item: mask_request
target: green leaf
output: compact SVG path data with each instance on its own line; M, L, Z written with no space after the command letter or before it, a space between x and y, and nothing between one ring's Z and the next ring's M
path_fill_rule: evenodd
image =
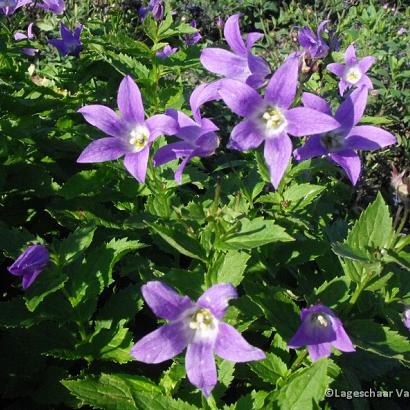
M316 185L306 183L297 185L296 184L287 189L283 194L284 201L288 201L288 207L285 209L299 210L304 208L310 204L326 187L322 185Z
M286 378L288 375L288 370L286 364L279 357L272 353L266 353L266 359L259 361L250 363L249 366L261 379L268 383L275 385L279 378Z
M79 227L65 239L62 241L60 249L60 256L65 263L69 263L82 254L90 245L92 241L96 227L86 226L84 227Z
M239 285L243 278L243 275L247 265L250 255L244 252L236 251L229 251L225 254L221 255L217 264L217 283L230 283L235 286L235 287Z
M251 220L244 218L241 221L241 227L239 231L226 237L221 237L214 245L219 249L231 249L236 250L245 249L249 249L275 242L285 242L294 240L291 236L286 233L284 228L278 225L277 226L273 220L265 220L262 218L258 218Z
M311 366L297 373L287 380L287 383L281 387L281 389L273 394L274 403L280 410L306 410L319 408L318 404L324 397L330 381L330 379L327 375L328 361L327 359L320 359Z

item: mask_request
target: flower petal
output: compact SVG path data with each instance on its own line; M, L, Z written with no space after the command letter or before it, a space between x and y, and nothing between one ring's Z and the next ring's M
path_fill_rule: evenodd
M159 281L151 281L142 286L141 291L143 295L144 299L155 315L163 319L170 320L175 320L187 309L193 307L193 303L188 296L182 296L176 292L170 287Z
M217 319L222 319L228 306L228 301L231 299L237 298L237 293L235 288L231 284L227 283L222 283L213 286L205 291L202 295L197 301L197 304L201 306L210 310Z
M231 110L238 115L244 116L245 117L250 115L257 110L257 108L263 103L262 97L251 87L239 81L229 79L225 79L220 81L219 93L221 97Z
M246 80L246 84L256 89L260 87L264 84L266 78L271 72L269 64L261 57L250 54L248 56L248 65L252 75L248 76Z
M298 77L299 59L299 55L290 55L287 59L276 71L273 75L267 86L265 94L265 100L273 103L283 108L289 108L294 100L296 93Z
M344 56L345 63L349 65L355 64L357 60L356 58L356 54L354 44L351 44L346 50Z
M350 88L351 88L351 84L342 79L339 82L338 86L340 95L343 96L346 90Z
M395 144L397 141L395 137L391 133L380 128L373 126L357 126L352 129L349 134L346 138L346 143L347 147L356 150L373 150L383 148L389 145Z
M87 122L103 131L105 133L111 136L121 138L127 131L124 125L120 120L114 111L109 108L105 106L99 105L86 105L77 111L82 114Z
M336 330L337 339L333 342L332 343L333 346L342 351L347 352L352 352L356 350L351 341L349 337L345 331L341 321L337 318L332 318L333 321L335 326Z
M248 64L247 58L219 48L206 48L202 50L200 58L202 65L209 71L220 75L227 78L236 79L244 82L250 74Z
M375 62L376 62L376 58L372 56L368 56L359 60L358 64L360 69L362 73L366 73Z
M301 97L303 104L306 108L310 108L323 113L326 114L331 115L332 113L331 108L327 101L320 97L311 93L304 92Z
M219 81L217 81L207 84L202 84L195 89L192 93L190 97L190 104L194 119L199 122L201 118L200 111L200 107L207 102L217 100L221 98L218 92L219 85Z
M174 109L169 109L166 111L166 115L169 116L175 120L177 124L178 128L191 127L198 127L198 124L191 118L187 115L181 111L178 111Z
M66 44L63 40L59 39L51 39L47 42L57 48L60 54L64 56L68 54L68 50L67 49Z
M62 39L64 42L68 43L72 42L73 38L73 34L72 33L67 26L63 23L61 23L60 26L60 31Z
M291 158L292 150L292 143L289 137L285 132L272 138L265 139L264 151L264 155L266 163L269 169L272 185L277 189L282 178L285 172Z
M228 145L228 148L237 150L244 151L257 148L263 141L264 137L255 125L250 120L246 119L235 126L232 131Z
M315 345L325 343L332 342L336 340L336 332L331 325L326 327L315 325L311 320L310 316L304 319L295 334L288 343L289 348L296 348L301 347L307 345Z
M264 35L263 33L255 32L251 32L247 34L246 43L246 48L250 51L254 44L262 38L264 37Z
M166 163L181 157L189 155L193 152L193 148L191 145L184 141L180 141L168 144L158 149L155 154L153 160L155 167L160 166Z
M308 135L318 134L330 131L340 127L340 123L331 116L310 108L302 107L296 107L285 112L285 116L288 122L287 128L287 132L292 135L297 137Z
M337 63L330 63L332 64L328 64L326 68L331 72L341 78L342 77L343 77L345 69L345 65Z
M362 75L361 79L354 85L358 88L359 88L363 86L369 89L373 89L373 85L371 80L370 79L367 75Z
M211 343L201 342L203 343L193 343L188 345L185 361L185 365L188 379L193 385L202 390L203 394L207 397L210 395L217 382L217 375L215 361L213 354L213 347Z
M224 29L224 36L231 49L237 54L241 55L246 56L248 52L241 35L239 24L239 19L241 15L240 14L236 14L229 17L226 21Z
M127 152L125 147L123 143L119 138L111 137L104 138L98 139L92 142L84 149L80 155L77 160L78 163L95 163L113 160L116 160Z
M149 155L149 151L150 147L148 144L144 149L138 152L134 153L126 153L124 160L124 165L130 174L135 178L141 183L144 183L146 174Z
M219 323L218 335L216 341L214 349L216 354L222 358L234 362L244 362L264 359L266 357L263 351L249 344L238 331L228 324L224 323Z
M308 138L304 145L294 150L293 154L294 158L298 161L303 161L315 157L321 156L327 154L327 150L321 145L320 140L320 136L315 135Z
M117 102L118 106L123 118L128 124L133 125L140 124L144 122L144 109L141 94L139 89L137 85L131 77L127 74L121 82L118 91Z
M331 343L320 343L322 344L311 345L307 346L308 351L311 359L314 362L318 360L323 357L329 357L331 353L331 347L332 347Z
M148 128L150 132L149 142L153 142L158 136L163 135L174 135L177 133L178 127L176 120L168 115L163 114L159 114L151 117L146 120L145 124Z
M355 185L360 175L361 168L361 164L360 157L353 151L347 150L340 153L331 153L330 155L331 159L343 168L347 174L352 184Z
M146 363L159 363L170 359L182 352L187 345L187 339L184 330L184 324L180 321L163 325L161 327L145 336L134 345L131 351L131 355L137 360Z
M186 156L176 170L175 173L174 177L177 183L180 184L182 183L182 174L187 164L193 157L192 153L191 155Z
M335 114L335 118L342 124L342 127L347 129L351 128L359 122L364 113L366 107L368 94L368 90L366 87L362 87L352 92L348 98L340 105Z

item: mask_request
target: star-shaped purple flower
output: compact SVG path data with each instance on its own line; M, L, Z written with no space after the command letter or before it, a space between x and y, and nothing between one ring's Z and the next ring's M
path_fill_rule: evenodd
M339 87L340 95L344 94L346 90L354 86L359 88L365 86L369 89L373 88L372 82L366 74L367 72L376 60L375 57L369 56L363 58L359 60L356 57L355 47L352 43L345 52L344 58L345 64L333 63L327 65L327 69L340 78Z
M136 360L146 363L159 363L170 359L177 355L187 348L185 360L185 365L189 381L201 390L205 396L209 396L217 382L217 373L214 357L214 353L226 360L234 362L245 362L265 359L265 354L261 350L249 344L233 327L222 321L230 299L238 297L235 288L230 284L221 284L215 285L208 289L196 302L192 302L189 297L180 295L163 283L156 281L151 281L142 287L142 293L146 302L157 316L169 322L144 337L133 346L131 353Z
M307 308L302 309L301 314L302 323L296 333L288 343L288 347L293 348L299 348L306 345L311 359L316 362L321 357L330 357L332 346L344 352L354 352L355 349L340 320L331 309L321 304L318 304Z
M237 80L245 83L254 88L258 88L262 86L266 77L270 72L270 67L264 59L258 56L253 55L251 50L254 44L263 37L262 33L253 32L248 34L246 40L246 46L242 38L239 25L240 14L236 14L228 18L225 24L224 31L224 36L232 51L219 48L206 48L202 51L200 59L203 66L209 71L229 79Z
M190 46L197 44L202 38L202 36L198 30L197 32L196 32L192 34L186 34L183 36L184 42L185 45ZM197 28L197 25L196 20L192 20L191 25L193 28Z
M15 41L19 41L28 39L30 40L34 38L35 37L33 31L33 24L35 23L30 23L27 29L27 34L20 32L16 32L14 35L14 39ZM29 56L34 56L39 50L35 48L31 48L25 47L20 50L25 54Z
M27 248L15 261L8 269L11 274L22 277L22 285L23 289L27 289L35 281L38 276L44 269L49 261L49 255L48 251L46 247L42 245L32 245Z
M81 33L83 29L83 25L79 24L72 33L67 26L63 23L61 23L60 26L61 39L50 39L48 42L58 49L59 53L63 56L71 55L77 57L82 49L82 43L80 39Z
M236 150L245 151L257 148L264 142L264 156L269 169L272 183L277 189L289 162L292 152L292 143L288 134L299 137L333 130L340 126L339 122L330 116L314 109L304 107L290 108L295 98L297 87L299 59L298 54L292 54L274 74L268 84L264 97L260 96L252 87L235 80L220 80L219 93L221 97L233 112L246 118L233 128L228 147Z
M367 103L368 89L364 86L359 89L355 90L337 109L334 117L341 125L338 129L310 137L303 146L294 151L294 156L296 160L300 161L319 156L325 155L344 169L352 184L355 185L359 177L361 169L361 162L356 150L376 150L387 146L396 143L396 138L390 133L378 127L366 125L362 126L356 125L362 117ZM320 97L309 93L303 93L302 98L304 106L331 115L331 109L328 103Z
M121 117L108 107L100 105L88 105L77 111L84 116L85 120L110 136L93 141L83 151L76 162L83 163L91 163L115 160L125 155L124 164L129 173L142 184L145 180L150 148L153 141L160 135L173 135L177 130L175 120L168 116L162 114L153 116L144 120L144 109L140 91L138 87L130 76L126 76L121 82L118 92L117 102Z
M48 11L54 14L59 15L63 14L65 10L65 4L64 0L43 0L43 2L36 5L38 7L46 11Z
M160 51L156 52L156 56L160 58L164 58L164 59L169 57L177 52L178 48L173 48L169 45L167 45Z
M175 134L181 141L168 144L160 148L156 153L153 160L156 167L181 157L182 161L175 173L175 180L181 185L183 171L187 163L194 157L204 157L212 155L215 151L219 144L219 140L215 132L218 128L213 122L206 118L200 119L196 122L182 112L171 109L165 113L177 122L177 129Z
M19 8L26 5L30 5L32 4L32 0L0 0L0 10L3 14L7 16L11 15Z
M329 52L329 47L326 42L321 35L321 32L325 29L326 25L331 21L329 20L325 20L319 24L316 35L309 27L304 27L299 30L298 36L299 44L303 47L308 58L313 59L318 58L322 58L326 57Z

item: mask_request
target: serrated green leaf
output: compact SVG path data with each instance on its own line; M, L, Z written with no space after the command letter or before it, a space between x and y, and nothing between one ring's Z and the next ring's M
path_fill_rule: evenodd
M288 374L288 370L286 364L279 357L272 353L266 353L266 359L259 361L250 363L249 366L252 370L255 373L263 380L268 383L275 385L279 377L286 378Z
M70 263L76 258L82 255L85 250L89 247L92 241L94 234L96 228L91 226L87 226L83 227L79 227L65 239L61 242L60 251L60 257L64 263Z
M250 255L244 252L236 251L228 251L227 253L221 256L221 262L218 267L217 276L217 283L230 283L235 286L239 285L243 278L243 275L247 265Z
M283 195L284 200L288 202L288 209L299 210L304 208L310 204L326 187L322 185L315 185L306 183L304 184L297 184L293 185L284 192Z

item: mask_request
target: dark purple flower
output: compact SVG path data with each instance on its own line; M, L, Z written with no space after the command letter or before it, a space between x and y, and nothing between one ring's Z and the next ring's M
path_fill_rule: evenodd
M147 7L140 7L140 8L138 12L140 17L143 19L146 17L149 12L152 12L153 18L157 21L159 21L163 19L164 15L164 8L163 1L161 0L150 0L150 1Z
M407 307L404 312L403 318L403 322L406 327L410 330L410 308L408 307Z
M26 5L30 5L32 4L32 0L0 0L0 11L7 16L11 15L19 8Z
M61 23L60 26L61 39L50 39L48 42L58 49L59 53L63 56L71 55L77 57L82 49L82 43L80 39L81 33L83 29L83 25L80 24L79 23L72 33L67 26L63 23Z
M185 360L185 365L189 381L203 392L204 396L209 396L217 382L217 373L214 357L214 353L226 360L234 362L243 362L261 360L265 358L263 351L247 343L240 333L231 326L222 321L230 299L238 297L235 288L230 284L221 284L215 285L208 289L196 302L192 302L189 297L180 295L164 284L158 281L151 281L142 287L142 293L146 302L157 316L170 322L147 335L135 344L131 353L136 360L146 363L160 363L170 359L177 355L187 348Z
M396 143L396 138L390 133L378 127L366 125L362 126L356 126L363 115L367 102L368 90L364 85L361 88L354 91L339 107L336 111L334 118L340 123L340 127L335 130L310 137L303 146L294 151L294 157L299 161L308 159L319 156L325 155L344 169L353 185L355 185L359 177L361 169L361 162L356 150L376 150L387 146ZM328 115L332 115L330 105L322 98L309 93L303 93L302 98L304 106L319 111Z
M240 14L236 14L228 18L225 24L224 33L225 38L230 47L232 52L219 48L206 48L202 51L200 59L203 66L208 70L229 79L237 80L245 83L254 88L258 88L262 86L266 77L270 72L269 66L263 58L253 55L251 51L254 43L263 37L262 33L253 32L248 34L246 40L246 46L242 38L239 26Z
M340 78L339 87L340 95L343 95L345 91L353 86L360 88L361 86L365 86L369 89L373 88L372 82L366 74L366 73L374 63L376 61L375 57L369 56L363 58L359 60L356 57L355 48L352 43L347 49L344 56L345 64L334 63L327 65L327 69Z
M160 135L173 135L177 130L176 122L170 117L162 114L153 116L144 120L144 109L139 88L130 76L126 76L121 82L118 92L117 102L121 117L109 108L101 105L88 105L77 111L84 116L85 120L110 136L93 141L86 147L77 160L80 163L94 163L115 160L125 155L124 164L129 173L142 184L145 180L150 148L153 141Z
M219 93L221 97L233 112L246 118L232 129L228 147L236 150L245 151L257 148L264 142L264 156L269 169L272 183L277 189L289 162L292 152L292 143L288 134L299 137L333 130L340 127L340 123L328 115L314 109L304 107L290 108L295 98L297 88L299 59L298 54L292 54L285 62L273 75L267 86L264 97L260 96L252 87L235 80L220 80Z
M322 38L321 33L325 28L330 21L331 20L325 20L319 24L316 35L309 27L304 27L299 30L298 38L299 44L303 47L308 58L314 59L317 58L322 58L326 57L329 51L329 47L325 40Z
M202 38L202 36L199 31L193 34L186 34L183 36L185 45L190 46L197 44ZM197 24L195 20L192 20L191 25L194 28L198 27L197 26Z
M302 309L301 314L302 323L296 333L288 343L288 347L293 348L299 348L306 345L310 356L311 360L315 361L323 357L330 357L332 346L344 352L352 352L356 350L344 329L342 322L335 315L331 309L321 304L317 304L308 308Z
M173 48L169 45L166 45L163 49L163 50L156 52L156 56L160 58L167 58L177 52L178 48Z
M43 2L35 5L37 5L37 7L41 8L46 11L52 12L53 14L60 15L64 13L65 9L65 4L64 0L43 0Z
M49 255L48 251L46 247L42 245L31 245L24 251L8 269L11 274L22 277L22 285L23 289L27 289L34 282L38 276L45 268L49 261Z
M218 128L213 122L206 118L200 119L196 122L183 113L172 109L173 110L167 110L166 114L175 120L177 124L177 129L175 134L181 141L175 142L162 147L157 151L154 157L154 165L159 166L176 159L182 158L182 161L175 173L175 180L180 184L182 181L182 173L187 163L194 157L204 157L212 155L215 151L219 144L219 140L215 132Z
M30 40L34 38L35 38L34 34L32 30L33 26L34 23L30 23L27 30L27 34L20 32L16 32L14 35L14 39L15 41L19 41L28 39ZM39 50L35 48L30 48L24 47L21 51L25 54L29 56L34 56Z

